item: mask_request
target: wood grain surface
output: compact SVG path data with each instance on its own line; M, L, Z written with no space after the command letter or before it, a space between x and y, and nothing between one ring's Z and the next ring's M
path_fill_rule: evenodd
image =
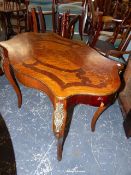
M17 72L21 72L20 76L28 75L32 79L39 81L39 83L45 84L55 96L66 98L67 97L79 94L93 95L97 95L101 96L108 95L115 93L119 88L120 82L118 74L118 70L115 62L111 61L104 57L99 54L98 52L84 44L59 37L57 34L51 33L42 34L36 33L25 33L19 35L8 41L2 42L0 43L8 49L8 51L10 62L17 76Z

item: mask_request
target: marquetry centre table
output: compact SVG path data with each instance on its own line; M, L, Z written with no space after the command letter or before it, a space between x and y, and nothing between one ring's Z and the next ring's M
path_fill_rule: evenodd
M64 141L68 120L70 116L70 112L74 107L76 105L81 103L96 106L98 107L92 119L91 125L92 131L94 131L96 122L100 115L107 107L113 103L117 93L120 86L119 72L116 62L110 60L101 55L95 50L91 48L84 43L63 38L54 33L35 33L32 32L20 34L11 39L6 41L0 42L0 51L2 60L3 70L6 76L14 88L16 92L18 99L18 106L20 107L22 103L22 97L20 89L16 81L17 80L27 87L34 88L41 91L45 92L49 97L52 103L54 108L53 117L53 129L54 133L58 140L57 151L57 156L58 160L61 160Z

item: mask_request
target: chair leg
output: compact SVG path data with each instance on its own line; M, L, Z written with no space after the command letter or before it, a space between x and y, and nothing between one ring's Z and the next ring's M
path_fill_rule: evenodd
M112 104L104 105L103 101L100 106L95 113L92 119L91 124L91 129L94 133L95 129L96 123L101 114Z
M80 16L79 21L79 33L80 35L82 41L83 39L83 30L82 32L83 28L83 16Z
M21 20L17 19L17 33L21 33L20 21Z
M57 28L57 32L60 36L61 34L61 28L62 16L60 15L58 15L58 22L57 26L58 24Z
M29 31L33 31L33 25L31 12L28 12L27 17L27 29L28 33Z
M52 12L52 22L53 32L57 33L56 32L57 28L56 30L57 27L56 26L57 21L56 20L56 12Z
M30 24L29 19L30 21L29 17L30 13L31 12L27 11L26 18L26 30L27 32L30 31Z

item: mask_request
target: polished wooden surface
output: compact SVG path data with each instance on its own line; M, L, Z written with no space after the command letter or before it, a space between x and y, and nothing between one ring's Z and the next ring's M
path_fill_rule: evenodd
M27 74L34 79L39 79L40 82L46 84L55 96L65 98L70 96L79 94L100 95L109 95L116 92L119 86L119 78L117 74L117 69L114 63L99 54L98 52L83 44L69 40L64 39L52 33L48 34L29 33L25 33L5 42L1 42L3 46L4 46L8 49L10 61L12 66L17 74L20 70L23 74Z
M58 145L57 149L58 155L58 160L61 160L62 156L62 150L64 139L66 125L68 113L68 109L79 103L89 104L91 105L98 106L98 109L94 115L92 121L91 125L92 131L94 131L96 122L100 115L109 105L113 103L115 97L120 85L120 81L118 71L118 67L115 62L109 60L101 55L96 51L85 44L67 39L61 37L54 33L43 33L45 34L31 32L33 33L26 33L20 34L9 40L8 41L0 42L0 44L6 48L8 52L8 57L6 54L6 58L9 57L9 62L13 70L16 77L20 82L26 86L30 87L35 88L44 92L49 96L52 102L54 107L53 122L53 130L55 134L58 139ZM8 64L4 64L3 69L9 80L10 75L8 73L6 66ZM19 89L16 90L17 94L19 97L19 107L21 102L21 95L18 94Z

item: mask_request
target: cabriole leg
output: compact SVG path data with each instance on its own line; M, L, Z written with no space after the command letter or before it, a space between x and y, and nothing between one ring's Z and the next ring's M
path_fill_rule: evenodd
M92 119L91 124L91 129L94 133L95 129L96 123L101 114L111 105L104 105L103 101L100 105L100 106L95 113Z
M55 108L53 116L53 131L55 135L58 140L57 149L57 159L60 161L62 158L62 152L63 148L64 136L66 123L67 115L66 103L65 99L64 101L59 100L61 101L56 101L55 106Z
M9 62L8 53L6 49L4 47L0 46L0 50L2 59L2 69L6 76L8 80L11 84L15 91L18 99L18 106L20 109L22 102L22 96L21 91L17 82L15 78L13 70L12 70Z

